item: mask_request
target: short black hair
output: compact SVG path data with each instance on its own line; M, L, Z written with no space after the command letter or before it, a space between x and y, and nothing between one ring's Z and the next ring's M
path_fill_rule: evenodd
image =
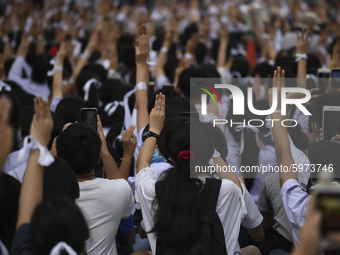
M44 84L47 80L47 73L50 68L50 61L52 58L53 57L46 53L44 53L36 57L33 63L32 70L31 79L35 82L39 84Z
M74 124L70 126L59 135L56 142L57 155L62 158L66 160L72 168L76 175L82 175L91 172L94 168L99 159L102 144L98 132L91 127L88 123L83 122L79 122Z
M86 108L86 104L84 100L82 98L74 96L69 96L67 97L62 99L58 104L55 112L60 118L64 125L68 123L73 123L80 120L80 109L82 108Z

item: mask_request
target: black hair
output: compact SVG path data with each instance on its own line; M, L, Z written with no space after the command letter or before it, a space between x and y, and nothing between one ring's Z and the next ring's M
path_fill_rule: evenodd
M207 46L204 44L200 42L198 42L197 45L195 52L195 53L197 64L201 64L204 60L206 55L207 55L208 51Z
M75 175L70 165L66 161L61 158L55 158L54 163L49 166L44 168L43 187L43 200L48 200L60 196L64 196L69 198L73 200L79 198L79 185Z
M308 54L307 59L307 70L311 68L321 68L321 63L319 58L314 54Z
M108 79L103 82L101 87L99 90L99 96L101 101L103 105L105 105L111 102L113 98L113 97L120 86L122 86L122 82L118 79Z
M33 107L34 105L34 99L37 98L37 97L31 94L24 92L19 94L18 93L17 97L21 105L21 111L23 112L27 109L25 108Z
M43 53L36 57L33 63L32 68L32 72L31 77L32 81L33 81L39 84L43 84L46 82L47 78L47 73L50 68L50 61L52 58L49 54Z
M5 77L7 78L13 64L15 60L15 58L13 58L6 60L4 63L4 69Z
M242 77L246 77L251 74L250 73L251 67L249 62L246 58L242 56L237 56L239 57L235 57L232 63L230 70L231 74L233 72L238 72L240 73Z
M81 70L81 72L87 72L89 71L94 73L99 77L101 82L105 81L107 78L107 71L102 65L98 64L86 64Z
M188 98L180 96L177 96L168 101L166 106L165 113L166 118L173 119L180 117L183 112L190 112L191 109L194 109L194 105L193 104Z
M118 39L117 44L117 50L119 62L124 62L125 57L125 53L128 52L129 48L131 51L132 47L134 51L134 36L128 34L124 34ZM136 64L132 64L133 66Z
M16 229L16 225L18 214L21 183L17 180L11 176L4 173L0 171L0 230L1 228L0 235L1 240L8 250L11 250L11 246L12 242Z
M278 54L275 61L275 65L276 67L278 66L283 67L289 67L290 70L294 73L294 77L296 77L297 71L297 64L294 57L290 55L281 56L281 58ZM287 68L283 70L287 71L286 70Z
M176 55L169 55L169 53L166 62L164 66L164 72L166 77L170 80L171 84L174 82L175 71L178 66L179 61L178 60Z
M322 126L323 107L326 106L340 106L340 92L333 92L331 93L327 93L320 95L312 101L311 113L313 117L318 128L321 128Z
M186 246L192 239L195 233L198 224L200 207L199 204L199 196L202 186L202 182L196 178L190 178L190 171L194 172L193 165L208 165L208 162L212 155L214 150L214 146L212 140L203 124L196 120L185 117L181 117L176 119L164 127L159 137L158 146L160 152L164 157L173 167L162 173L161 180L155 184L159 188L156 192L157 197L153 203L158 205L155 214L154 228L150 232L154 232L158 241L167 243L165 249L170 248L180 248ZM194 156L193 164L186 160L178 159L179 153L186 150L191 150ZM190 139L190 137L200 137L200 139Z
M86 174L92 171L99 159L102 144L98 132L91 127L88 123L84 122L80 122L74 124L70 126L59 135L56 142L57 155L67 161L73 170L76 175L81 175Z
M125 66L128 70L130 70L134 68L136 68L135 55L135 47L131 45L132 46L128 47L124 50L124 54L122 55L123 59L123 62Z
M44 201L39 205L36 208L32 217L30 229L31 235L32 243L37 255L48 255L55 245L62 241L66 243L78 254L82 253L85 248L85 242L88 236L88 228L84 216L76 204L71 200L64 198L55 198L50 200Z
M109 152L113 159L116 163L119 168L120 166L120 162L122 161L119 159L123 157L123 156L120 157L118 154L117 150L110 144L107 144L107 147ZM102 158L99 163L95 165L95 175L100 178L104 178L106 175L104 170L103 172L103 165ZM131 169L134 170L134 166L135 165L131 164ZM132 177L133 175L134 171L133 173L132 171ZM131 171L130 169L130 173L131 175Z
M258 74L262 78L268 78L273 77L273 74L275 70L275 67L271 65L266 62L262 62L262 63L256 65L253 70L252 73L252 77L253 77Z
M206 78L206 76L205 72L201 69L197 67L190 67L186 69L180 74L178 82L178 86L181 90L182 94L186 96L187 97L192 97L194 96L196 98L200 96L200 93L197 89L197 93L191 95L190 93L191 91L190 86L190 78ZM196 90L191 92L194 92L192 93L196 92Z
M75 83L75 86L77 90L77 95L85 100L86 106L92 108L98 108L98 100L97 95L99 88L98 83L100 83L100 78L94 73L90 71L85 71L80 73ZM84 97L85 93L83 89L85 85L89 80L94 78L96 81L91 83L88 95L88 99L86 101Z
M295 147L304 152L309 146L309 140L307 136L302 130L300 125L298 124L295 126L291 126L288 128L287 128L289 135L293 142L295 146Z
M33 107L29 107L24 110L20 123L21 125L21 131L22 139L30 134L30 129L34 114L34 109ZM47 147L49 149L51 148L54 138L60 134L62 130L63 126L63 124L59 117L53 112L51 112L52 117L53 121L53 127L50 141Z
M209 123L203 123L207 129L213 139L214 145L215 145L215 149L221 154L221 158L225 161L228 154L228 151L226 138L222 131L219 127L215 126L214 128L213 124L208 122Z
M60 118L64 125L67 123L73 123L80 120L80 109L82 108L86 108L86 105L83 99L78 97L72 96L68 96L70 97L63 98L58 104L55 112Z
M19 101L17 97L13 91L9 91L4 90L0 91L0 98L2 95L6 95L9 100L11 101L12 105L10 115L9 122L13 127L18 128L19 126L19 122L21 114L21 106Z

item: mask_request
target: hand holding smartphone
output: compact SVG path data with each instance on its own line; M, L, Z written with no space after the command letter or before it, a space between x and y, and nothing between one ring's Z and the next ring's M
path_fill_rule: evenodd
M324 106L323 109L323 125L322 123L323 140L332 140L332 138L338 134L340 134L340 106Z
M98 112L97 108L81 108L80 111L80 121L89 123L96 131L98 130L97 117Z

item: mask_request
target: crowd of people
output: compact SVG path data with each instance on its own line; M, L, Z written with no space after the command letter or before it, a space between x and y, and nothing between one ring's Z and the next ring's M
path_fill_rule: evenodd
M61 0L55 1L0 1L0 255L16 254L59 255L191 254L295 255L338 254L335 248L322 251L319 245L324 238L340 244L340 232L324 233L321 229L323 214L316 209L313 192L318 186L317 176L311 174L313 165L332 168L335 174L340 171L340 132L329 140L322 140L323 106L340 106L340 88L331 78L322 88L317 77L319 68L340 68L340 2L333 0L275 0L249 1L217 0L137 1L101 0L93 1ZM190 82L190 78L212 78L220 84L233 84L245 92L252 87L254 108L264 110L271 108L273 91L277 92L277 106L270 118L280 120L264 127L215 125L214 118L241 122L256 118L265 120L266 116L257 116L250 112L246 103L244 115L234 115L234 109L242 106L233 103L232 93L225 89L217 89L222 104L214 104L215 97L208 102L207 114L201 114L201 91ZM281 92L283 87L297 87L311 91L311 100L303 105L313 114L311 118L294 105L281 110ZM238 170L245 166L282 166L280 171L260 175L230 171L194 176L194 166L215 166L231 166ZM96 109L95 127L80 118L82 108ZM304 165L303 172L281 170L292 165ZM301 99L301 93L289 93L286 98ZM295 120L296 125L280 125L284 119ZM332 186L339 186L336 177Z

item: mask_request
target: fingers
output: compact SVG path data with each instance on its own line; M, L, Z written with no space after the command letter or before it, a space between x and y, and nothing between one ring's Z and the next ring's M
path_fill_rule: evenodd
M97 115L97 119L98 129L99 132L103 132L103 130L101 120L99 115Z
M335 136L330 139L334 141L336 140L340 140L340 135L338 134L335 135Z
M161 97L161 109L164 113L165 109L165 95L162 94Z
M156 95L156 96L154 108L157 109L159 108L159 103L158 98L159 100L159 94ZM160 92L160 94L161 94L161 93Z
M62 131L66 130L67 128L73 124L74 123L68 123L64 125Z
M281 87L285 87L285 70L282 70L281 75L282 76L281 81Z
M273 80L273 87L277 87L277 70L274 71Z

